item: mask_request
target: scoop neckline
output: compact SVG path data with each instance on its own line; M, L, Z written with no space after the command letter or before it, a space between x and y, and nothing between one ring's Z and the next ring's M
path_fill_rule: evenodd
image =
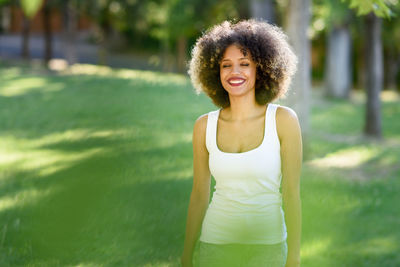
M270 107L270 104L268 104L265 112L264 125L264 131L263 138L261 144L254 148L250 150L242 152L225 152L219 149L217 140L218 122L220 112L222 108L218 109L216 116L215 131L215 142L217 151L224 154L240 155L252 152L257 150L261 148L265 142L267 131L267 119L268 111Z

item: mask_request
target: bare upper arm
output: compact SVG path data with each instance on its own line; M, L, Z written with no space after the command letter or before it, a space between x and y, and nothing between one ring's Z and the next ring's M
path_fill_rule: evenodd
M290 108L281 106L277 109L276 120L277 130L281 146L281 167L283 179L282 182L282 190L284 194L287 189L295 190L299 190L299 184L302 160L302 141L300 125L296 113Z
M193 192L200 194L200 196L204 197L209 198L211 177L208 161L210 156L206 147L206 131L208 115L206 114L199 117L196 121L194 125L192 143L193 141Z

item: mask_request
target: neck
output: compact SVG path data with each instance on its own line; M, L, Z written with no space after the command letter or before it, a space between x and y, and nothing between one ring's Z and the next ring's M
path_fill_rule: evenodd
M228 116L230 120L235 121L239 121L254 117L258 115L260 111L260 109L263 109L263 106L258 104L255 99L255 95L253 94L246 94L248 95L237 96L237 97L229 95L230 102L230 106L227 109Z

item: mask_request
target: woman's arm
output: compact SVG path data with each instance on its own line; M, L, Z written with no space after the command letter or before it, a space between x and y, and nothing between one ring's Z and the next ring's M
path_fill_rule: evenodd
M295 112L289 108L281 107L277 111L277 129L281 145L281 159L282 181L282 186L283 204L285 212L285 220L287 228L288 238L287 237L288 247L288 254L286 267L300 266L300 251L301 229L301 211L300 188L300 177L302 161L302 140L300 126Z
M195 246L209 202L210 192L210 182L211 180L208 162L208 153L205 142L207 119L207 114L197 119L197 120L194 126L193 135L193 185L189 204L184 245L183 253L181 259L182 266L187 267L192 266L193 253Z

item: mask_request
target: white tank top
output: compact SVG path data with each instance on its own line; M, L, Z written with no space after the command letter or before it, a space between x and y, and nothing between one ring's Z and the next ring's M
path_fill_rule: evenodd
M219 150L217 143L217 126L220 110L209 112L206 131L206 144L209 154L209 166L212 176L217 180L211 203L208 208L203 221L200 241L209 243L220 244L236 243L245 244L276 244L286 240L287 235L282 206L282 199L280 191L281 175L280 141L277 134L275 118L276 110L279 105L269 103L266 110L264 136L261 145L249 151L240 153L229 153Z

